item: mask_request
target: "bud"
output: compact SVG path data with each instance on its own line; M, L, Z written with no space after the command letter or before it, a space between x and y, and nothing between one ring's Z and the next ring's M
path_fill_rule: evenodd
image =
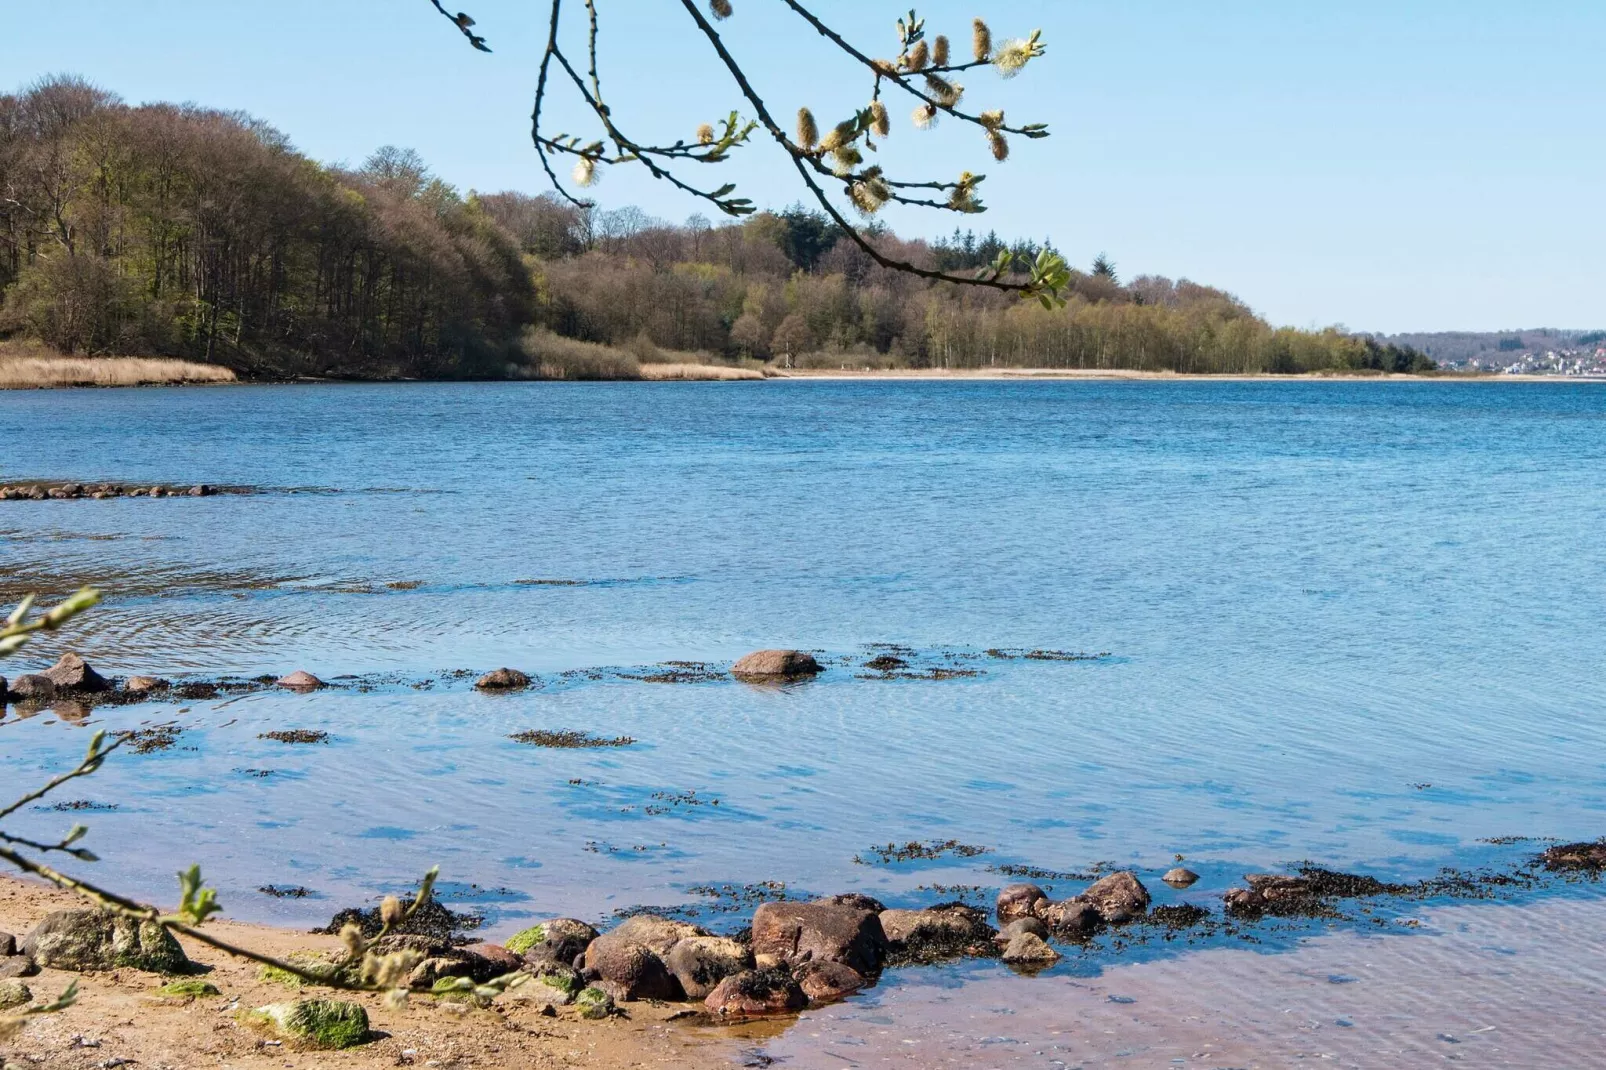
M973 22L973 48L975 59L979 62L984 62L989 59L992 51L992 38L990 29L984 21L978 18Z
M806 151L812 152L818 143L818 129L816 121L809 108L801 108L798 113L797 122L797 134L799 145Z

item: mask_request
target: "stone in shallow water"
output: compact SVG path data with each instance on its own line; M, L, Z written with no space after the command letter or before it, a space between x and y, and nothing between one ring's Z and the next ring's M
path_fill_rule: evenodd
M1146 911L1150 903L1149 893L1134 873L1123 871L1109 875L1089 887L1080 897L1093 905L1103 919L1111 924L1121 924L1140 916Z
M326 686L324 682L313 674L304 670L298 670L276 680L277 686L293 690L304 691L318 690Z
M793 679L816 675L822 671L822 667L812 655L802 651L777 649L757 651L745 656L736 662L731 673L738 678L755 679Z
M843 964L830 962L810 962L804 964L795 971L795 978L805 995L813 1002L826 1003L842 1000L865 987L867 982L858 972Z
M1042 968L1058 962L1061 956L1040 937L1030 932L1025 932L1014 936L1004 950L1002 956L1004 962L1014 965Z
M81 656L73 652L63 653L54 666L43 674L54 683L58 691L74 693L99 693L110 690L111 684L90 666Z
M475 685L477 689L488 691L507 691L523 689L529 687L532 681L528 675L518 670L504 667L487 673L477 679Z
M56 697L57 688L53 680L43 674L26 674L11 681L9 688L9 695L12 700L33 703L41 703L50 701Z
M1181 888L1189 887L1199 880L1199 875L1186 868L1176 867L1164 874L1162 880L1169 885Z
M1039 902L1047 902L1047 897L1042 888L1034 884L1026 883L1018 883L1005 887L1000 893L996 902L996 917L1002 924L1019 918L1036 916Z
M753 968L753 957L750 948L731 939L712 936L691 936L678 941L664 956L666 966L679 982L686 998L692 1000L703 1000L722 980Z
M789 972L783 969L747 971L725 979L705 999L704 1004L709 1012L719 1017L732 1018L761 1017L795 1013L807 1006L808 997Z
M1064 936L1075 937L1086 935L1094 930L1102 919L1100 911L1090 902L1083 897L1075 897L1061 902L1038 905L1040 918L1054 932Z
M875 912L825 903L768 902L760 905L754 914L752 926L752 950L760 967L799 964L809 960L842 962L866 977L878 975L888 950L887 939Z

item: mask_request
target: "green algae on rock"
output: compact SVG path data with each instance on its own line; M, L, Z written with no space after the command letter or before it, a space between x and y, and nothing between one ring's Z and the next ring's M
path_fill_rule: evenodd
M165 984L156 991L158 996L173 998L195 998L221 996L221 990L211 982L197 979L186 979Z
M167 930L153 921L137 921L93 909L58 911L46 917L28 936L20 949L39 966L77 972L132 968L148 972L174 974L188 972L191 964L181 946Z
M271 1028L280 1035L314 1048L329 1050L345 1049L363 1043L369 1036L369 1022L365 1008L355 1003L333 1000L300 1000L290 1003L272 1004L259 1008L248 1015L249 1020Z

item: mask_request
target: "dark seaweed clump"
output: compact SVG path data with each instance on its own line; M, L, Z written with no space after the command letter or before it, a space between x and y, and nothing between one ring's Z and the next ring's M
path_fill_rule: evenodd
M907 667L909 663L905 659L889 654L882 654L866 662L865 667L876 671L889 672Z
M1548 849L1539 856L1539 863L1553 872L1580 871L1598 872L1606 868L1606 841L1597 841L1590 843L1576 843L1556 846Z
M1096 879L1096 874L1090 872L1056 871L1025 865L1004 863L987 866L987 871L1020 880L1054 882L1052 881L1077 881L1088 882Z
M87 800L76 800L59 802L49 806L36 807L35 809L59 812L92 811L101 811L105 812L114 811L119 808L118 804L110 803L99 803Z
M540 747L566 749L586 749L630 746L637 742L636 738L625 736L608 738L589 735L584 732L568 730L529 730L508 737L519 743Z
M468 939L458 936L460 932L476 929L483 924L483 918L477 915L453 912L431 898L422 904L412 915L391 931L396 934L425 936L443 942L466 943ZM336 913L327 927L313 930L314 934L337 935L348 924L356 924L366 937L375 937L383 930L379 907L366 910L359 908L348 908ZM412 900L404 900L404 906L411 907Z
M159 726L151 728L133 731L127 734L128 745L135 754L146 754L169 749L175 745L178 737L184 730L174 726Z
M901 845L893 843L868 849L865 853L872 856L870 862L861 856L856 855L853 860L857 865L884 864L921 860L932 860L948 855L963 858L970 858L991 852L990 848L964 844L956 840L921 842L912 841Z
M294 730L275 731L259 734L258 738L290 744L308 744L327 743L329 739L329 732L297 729Z
M312 894L310 890L302 886L287 887L272 885L266 885L258 888L259 893L276 898L291 898L298 899L305 898Z
M1148 922L1175 932L1193 928L1209 920L1211 914L1208 910L1192 904L1176 904L1153 907L1145 918Z

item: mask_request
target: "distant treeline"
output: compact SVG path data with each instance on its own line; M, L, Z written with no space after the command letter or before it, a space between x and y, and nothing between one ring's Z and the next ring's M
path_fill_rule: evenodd
M0 331L41 340L65 353L175 356L227 365L246 374L473 377L557 370L552 334L652 358L663 350L700 352L706 359L816 366L1029 367L1163 370L1190 373L1431 370L1433 362L1414 348L1346 334L1272 327L1229 293L1189 282L1144 275L1124 282L1104 257L1073 280L1067 308L1051 311L1003 293L935 283L879 267L822 215L799 207L720 227L698 216L674 226L632 209L586 211L547 195L458 193L407 150L382 149L356 170L323 166L297 153L282 134L247 115L174 105L131 106L77 78L54 78L0 102ZM877 229L872 238L884 251L925 266L963 272L992 262L1001 250L1028 259L1042 246L965 232L937 242L907 241Z

